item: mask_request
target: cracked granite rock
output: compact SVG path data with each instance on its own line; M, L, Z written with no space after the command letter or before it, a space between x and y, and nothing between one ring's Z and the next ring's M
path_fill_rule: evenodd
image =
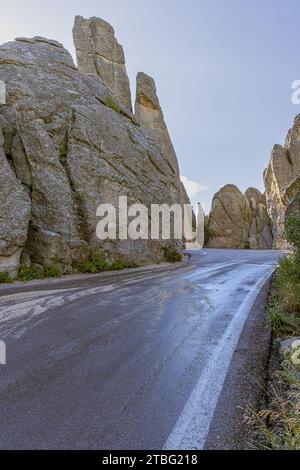
M272 249L272 235L270 221L267 212L265 196L254 188L248 188L244 195L235 185L227 185L220 190L214 197L211 211L206 222L206 245L211 248L262 249Z
M77 16L74 31L78 62L78 70L69 52L58 42L39 37L19 39L0 46L0 79L7 84L7 104L0 106L1 145L0 150L1 167L0 246L0 271L7 271L14 276L18 269L21 255L27 264L34 263L44 265L56 262L64 272L72 272L73 262L86 258L92 250L101 250L109 256L121 255L136 262L145 263L163 260L166 242L145 240L101 241L96 238L96 208L102 203L118 204L118 196L128 196L128 204L141 203L150 208L151 204L167 204L182 203L183 197L176 156L168 136L160 108L157 109L158 127L143 126L131 112L131 100L123 53L114 36L113 29L100 19L85 20ZM182 247L182 242L172 241L176 250ZM113 108L108 101L111 97L119 105Z
M300 176L300 114L295 119L293 126L289 132L284 146L279 145L275 145L272 151L270 162L264 174L268 212L271 220L273 236L274 240L273 247L277 249L284 249L288 247L284 234L285 217L287 208L290 202L296 194L298 189L297 180Z

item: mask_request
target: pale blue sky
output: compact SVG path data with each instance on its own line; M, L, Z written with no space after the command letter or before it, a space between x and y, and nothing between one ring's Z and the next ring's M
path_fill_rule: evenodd
M62 0L12 0L8 2L1 0L0 43L7 42L18 36L28 36L41 35L59 40L74 54L72 39L72 27L75 14L101 17L113 25L119 40L124 46L132 89L135 90L135 76L138 71L144 71L155 78L161 103L179 160L182 175L209 188L197 196L208 210L214 193L224 184L232 183L244 190L250 185L263 189L262 173L267 163L272 147L276 143L282 143L295 115L300 114L300 107L291 103L291 82L300 78L300 4L299 0Z

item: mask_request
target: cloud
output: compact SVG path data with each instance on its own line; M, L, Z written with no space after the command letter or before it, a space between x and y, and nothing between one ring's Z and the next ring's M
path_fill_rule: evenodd
M207 191L209 188L197 182L190 180L186 177L185 176L181 176L181 181L184 185L188 195L192 203L198 203L197 198L202 191Z

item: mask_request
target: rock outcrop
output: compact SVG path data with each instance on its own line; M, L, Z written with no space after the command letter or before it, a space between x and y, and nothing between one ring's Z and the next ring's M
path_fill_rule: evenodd
M1 189L0 194L0 270L7 273L12 277L16 276L19 266L21 254L26 242L31 207L30 198L26 190L16 176L13 167L13 163L7 155L6 157L3 146L5 142L0 128L0 185Z
M99 18L94 17L89 19L86 19L80 16L76 16L73 34L79 72L99 76L111 92L114 98L119 99L128 110L132 110L132 103L131 98L130 85L126 69L124 52L122 47L118 42L115 36L114 30L111 25Z
M206 246L211 248L262 249L270 249L272 246L272 239L270 223L266 208L265 197L256 188L249 188L244 195L235 185L226 185L214 196L211 211L206 221Z
M147 240L101 241L96 238L96 209L100 203L110 203L118 207L118 196L128 196L128 204L141 203L150 208L151 204L179 204L183 198L176 155L168 136L156 94L154 100L157 120L153 118L153 126L147 122L142 110L141 94L147 95L138 78L137 118L131 114L130 94L123 53L115 38L111 27L99 19L84 20L78 16L74 30L79 69L74 65L71 54L55 41L37 37L30 39L22 38L0 46L0 79L7 84L7 104L0 107L0 161L1 198L0 215L0 271L7 271L14 275L18 270L21 253L23 262L45 265L55 262L66 272L72 272L73 263L87 256L91 250L98 249L112 256L120 254L140 262L162 261L165 242ZM112 106L110 99L114 99L118 106ZM176 249L182 245L174 241ZM151 80L152 92L156 87Z
M207 225L208 239L207 246L213 248L248 248L248 237L251 218L251 212L250 205L248 201L237 187L233 185L226 185L217 192L213 199L212 206Z
M300 175L300 116L297 116L293 126L289 132L284 146L279 145L275 145L272 152L270 161L264 175L268 213L271 220L274 243L273 247L277 249L287 248L287 244L284 235L284 231L285 215L288 204L293 198L297 189L295 182Z
M267 210L266 202L266 198L264 194L260 193L261 192L254 188L248 188L245 193L245 197L249 202L251 210L251 220L248 239L250 249L271 249L273 245L273 239L271 225Z
M291 184L286 192L284 199L286 203L285 221L286 219L292 216L295 216L300 217L300 176Z

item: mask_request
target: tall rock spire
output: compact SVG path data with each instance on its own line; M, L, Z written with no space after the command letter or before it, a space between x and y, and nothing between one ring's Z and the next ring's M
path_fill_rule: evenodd
M114 97L120 100L127 109L131 111L132 109L130 86L125 64L125 58L123 48L116 39L113 27L103 20L99 18L94 17L87 19L80 16L76 16L73 30L73 34L79 72L96 75L100 77L111 92Z
M145 133L159 149L161 153L165 158L179 182L179 168L177 158L164 118L156 91L155 83L153 79L145 74L140 72L137 76L137 86L135 110L135 116Z

